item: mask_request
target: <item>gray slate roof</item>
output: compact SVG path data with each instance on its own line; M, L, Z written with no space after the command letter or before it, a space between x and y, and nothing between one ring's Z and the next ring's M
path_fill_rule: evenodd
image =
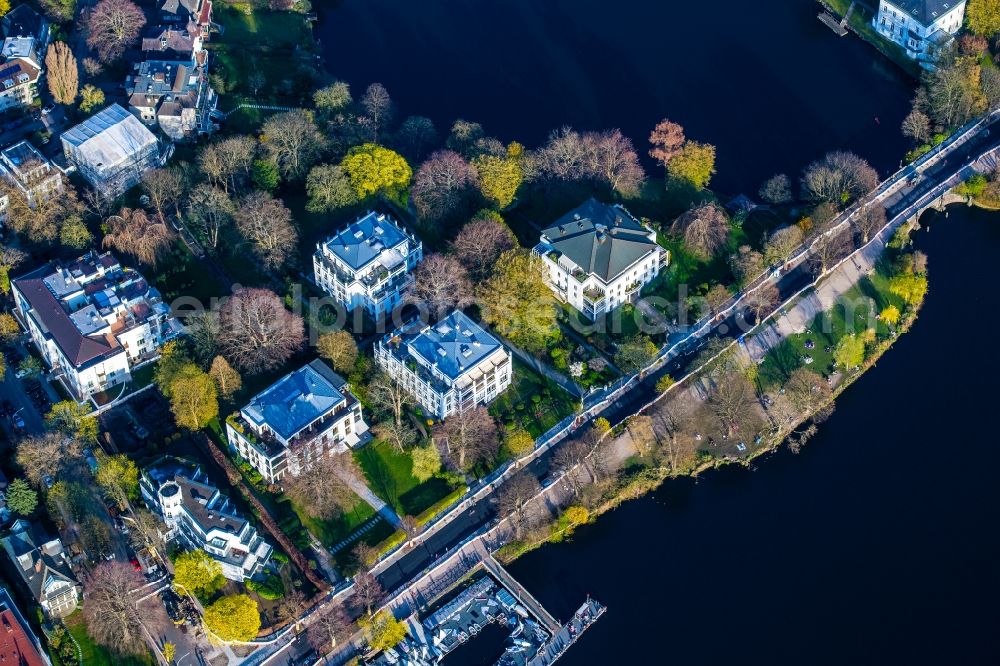
M625 210L619 207L601 203L592 198L563 216L542 232L547 237L550 244L587 273L595 275L608 284L629 267L652 250L657 250L657 244L648 238L650 232Z
M889 0L889 2L918 21L925 26L929 25L956 7L963 0Z
M404 232L390 216L370 212L326 241L326 246L333 254L355 270L359 270L380 256L384 250L394 248L407 239Z
M244 418L258 426L265 424L283 439L289 440L308 425L347 400L340 389L347 383L322 361L318 359L305 366L285 376L253 398L242 411Z
M423 359L430 365L437 365L438 370L454 381L468 369L473 367L503 346L499 341L461 311L456 310L446 318L422 331L408 342L411 353Z

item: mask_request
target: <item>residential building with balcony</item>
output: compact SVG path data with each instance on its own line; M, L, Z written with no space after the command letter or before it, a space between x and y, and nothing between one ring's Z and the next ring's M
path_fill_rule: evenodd
M512 380L511 354L499 340L459 310L433 325L427 325L418 320L384 337L376 344L375 357L380 367L397 382L433 417L439 419L491 402L509 386Z
M61 134L60 138L65 157L96 190L109 197L116 197L138 183L145 171L162 165L170 151L161 154L159 142L154 134L134 115L118 104L113 104Z
M12 524L10 534L2 539L3 547L33 598L37 601L49 618L62 618L70 614L77 608L80 586L74 576L62 542L59 538L52 538L45 534L40 525L21 519Z
M655 278L669 263L669 253L657 243L655 231L640 222L621 206L604 204L591 198L542 231L540 241L533 251L544 263L547 282L558 298L579 311L590 320L594 320L625 303L634 301L643 287Z
M351 392L348 383L322 360L317 359L284 377L254 397L239 413L228 418L226 424L227 439L232 449L253 466L270 483L277 483L286 475L296 476L322 456L343 452L366 443L370 438L367 425L363 418L361 404Z
M879 34L902 47L908 57L919 62L925 67L933 68L933 63L944 52L952 48L956 34L962 29L966 4L965 0L880 0L877 11L872 20L872 25Z
M7 59L0 65L0 112L15 107L28 107L33 103L38 94L37 87L41 74L41 70L38 66L27 59L15 57Z
M187 549L202 549L221 565L223 574L227 579L239 582L252 578L261 572L268 562L273 548L258 534L257 530L250 522L238 515L228 498L219 491L197 465L181 459L164 457L144 469L140 481L140 492L149 509L164 520L167 530L163 538L175 541Z
M124 267L109 253L99 254L92 252L70 262L52 262L11 281L16 315L53 371L51 377L60 380L70 393L79 401L129 380L133 369L156 358L158 347L181 334L183 329L157 291L135 270Z
M388 313L401 302L406 291L413 283L412 271L423 258L422 242L404 229L401 224L384 214L369 212L333 236L318 244L313 257L315 283L348 310L363 308L376 319Z
M22 140L0 152L0 176L12 186L32 208L40 201L44 201L55 195L63 192L65 188L62 173L30 143Z

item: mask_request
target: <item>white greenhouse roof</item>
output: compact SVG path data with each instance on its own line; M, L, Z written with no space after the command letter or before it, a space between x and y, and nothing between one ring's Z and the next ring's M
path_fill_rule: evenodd
M61 139L65 143L78 148L78 158L95 167L116 165L126 161L158 141L156 137L140 120L118 104L113 104L62 134Z

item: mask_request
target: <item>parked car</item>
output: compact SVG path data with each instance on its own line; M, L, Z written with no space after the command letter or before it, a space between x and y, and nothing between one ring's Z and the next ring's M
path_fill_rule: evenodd
M55 103L49 103L42 108L41 112L43 115L47 115L51 113L55 110Z

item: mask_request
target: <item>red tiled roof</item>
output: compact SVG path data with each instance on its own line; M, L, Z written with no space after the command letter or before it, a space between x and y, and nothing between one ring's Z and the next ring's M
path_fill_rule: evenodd
M0 614L0 663L12 666L46 666L46 662L41 655L25 629L20 623L16 615L9 609L4 609Z

